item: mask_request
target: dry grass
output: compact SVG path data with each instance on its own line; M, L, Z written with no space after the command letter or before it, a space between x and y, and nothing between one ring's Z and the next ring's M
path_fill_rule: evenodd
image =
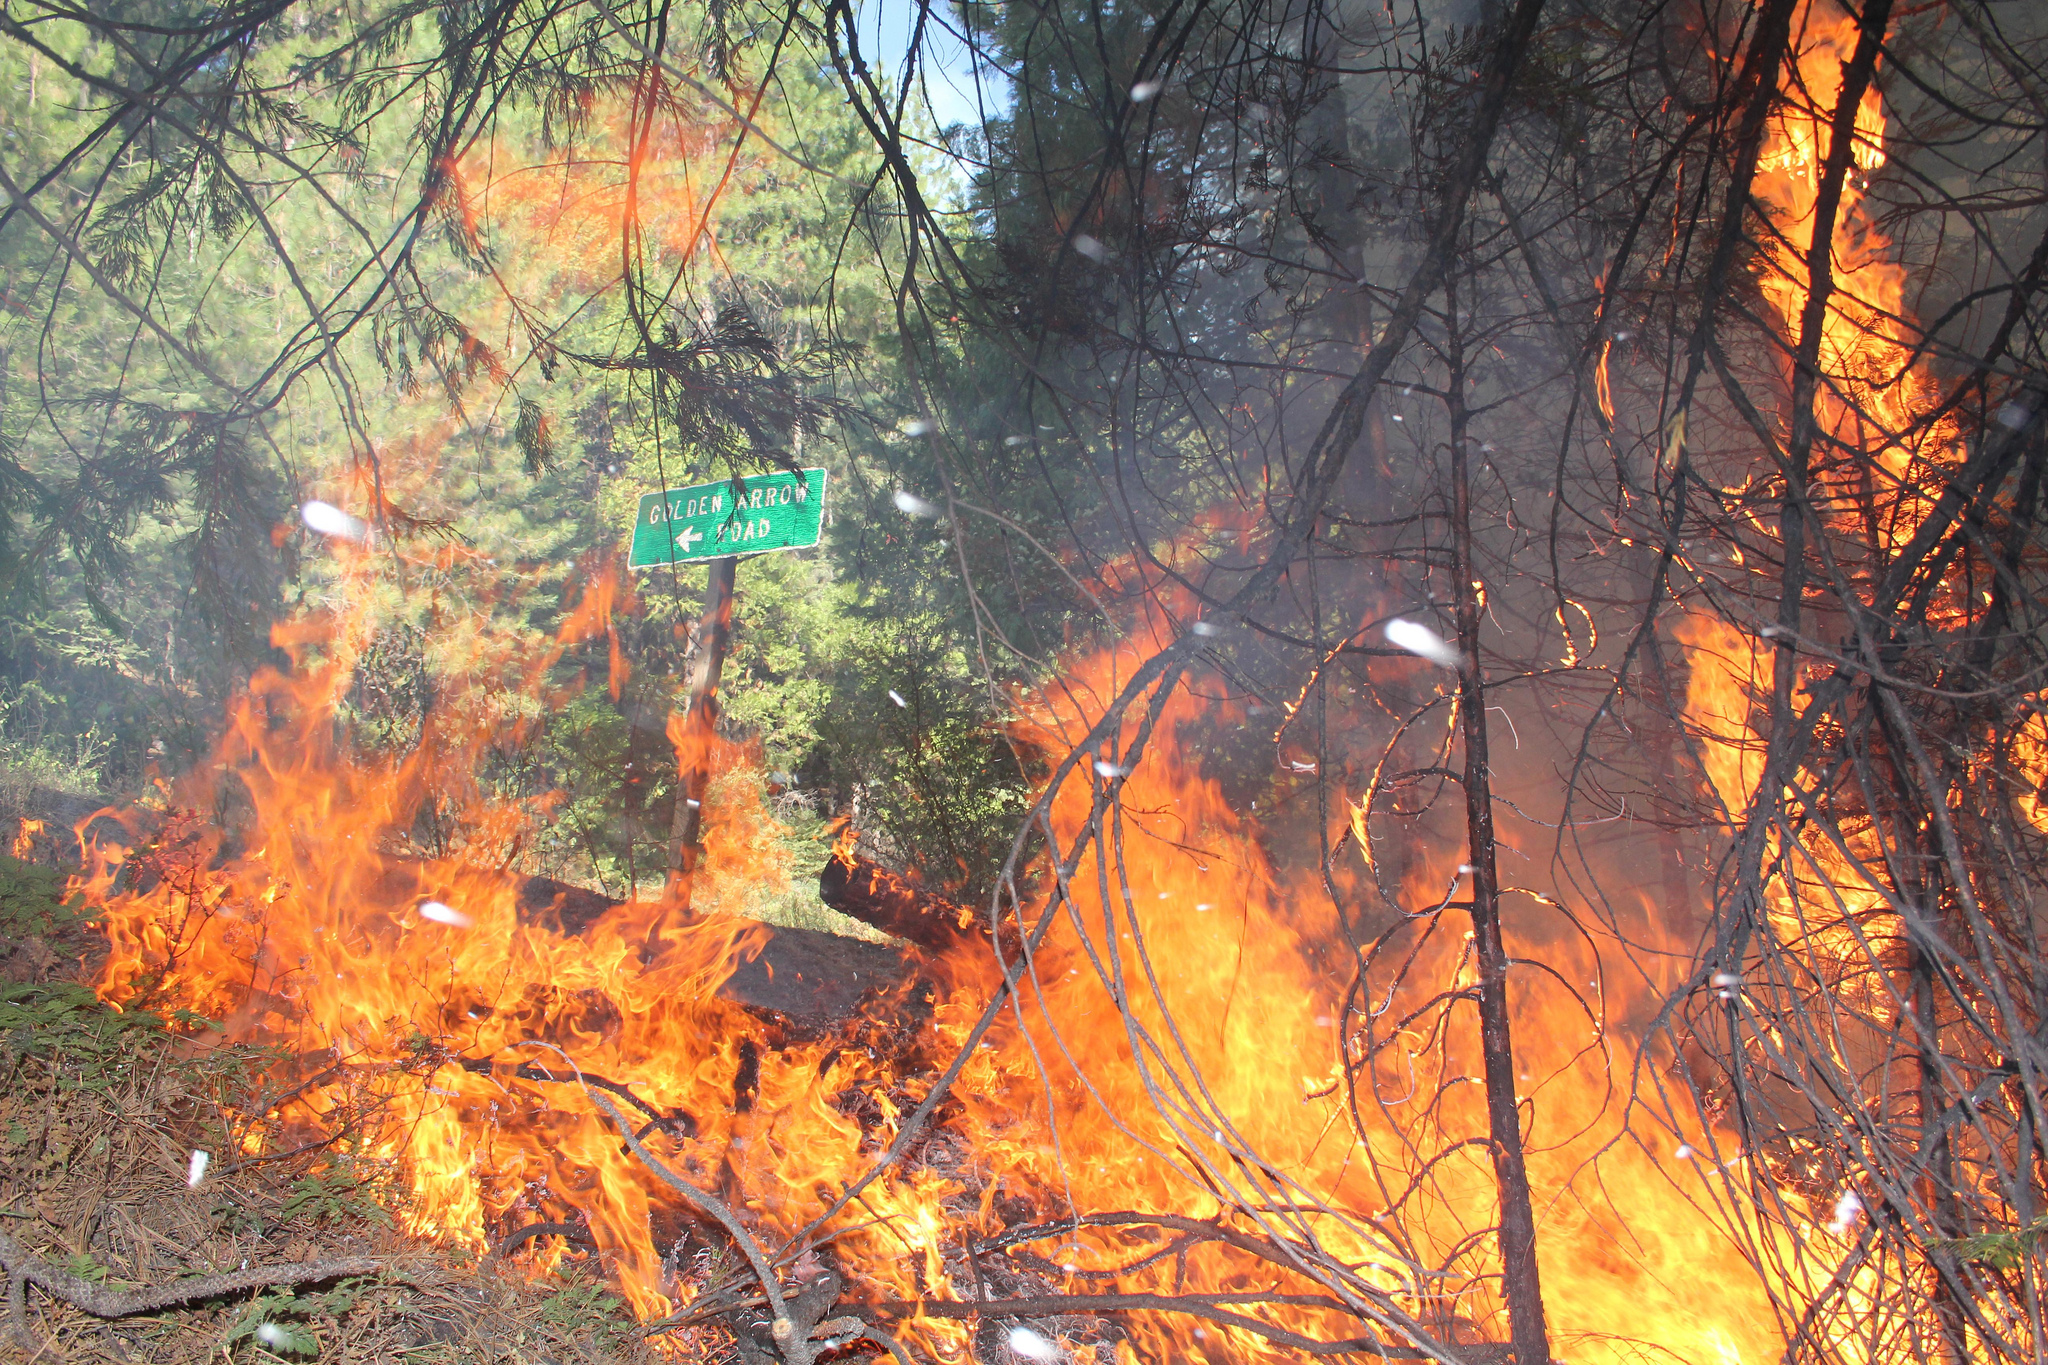
M276 1059L257 1050L198 1047L190 1030L105 1008L73 980L92 950L91 932L49 898L55 880L11 859L0 859L0 1231L48 1265L109 1288L166 1286L184 1278L343 1256L375 1256L385 1268L375 1276L239 1293L151 1315L102 1320L31 1285L25 1301L30 1348L0 1335L0 1358L82 1362L485 1361L538 1365L647 1360L652 1353L595 1261L571 1259L561 1273L537 1277L523 1261L474 1262L461 1252L408 1237L395 1229L388 1174L323 1147L279 1157L216 1158L196 1188L186 1183L194 1150L228 1153L234 1102L257 1092Z

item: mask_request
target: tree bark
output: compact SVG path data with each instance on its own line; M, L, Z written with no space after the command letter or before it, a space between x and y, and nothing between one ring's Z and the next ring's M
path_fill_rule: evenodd
M1501 922L1490 788L1485 681L1477 650L1481 603L1472 542L1464 376L1453 286L1447 279L1450 320L1448 347L1456 623L1460 653L1459 716L1465 759L1462 783L1466 804L1474 947L1478 963L1478 1003L1491 1152L1500 1202L1499 1240L1511 1340L1517 1365L1550 1365L1547 1331L1536 1253L1532 1203L1522 1142L1507 992L1508 960Z
M980 931L972 913L928 891L896 873L855 853L840 850L820 871L819 898L829 907L898 938L905 939L931 956L942 956L975 941Z
M702 805L710 776L709 759L719 710L718 693L729 636L738 557L728 556L710 561L704 615L700 618L678 762L678 786L672 822L665 901L686 912L690 909L694 876L701 860Z

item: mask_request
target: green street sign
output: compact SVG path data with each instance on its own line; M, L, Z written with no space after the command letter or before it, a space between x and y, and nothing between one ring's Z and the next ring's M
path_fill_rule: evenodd
M798 473L780 472L743 478L738 489L729 480L641 495L632 538L629 565L637 568L808 547L819 542L826 487L826 470L810 467Z

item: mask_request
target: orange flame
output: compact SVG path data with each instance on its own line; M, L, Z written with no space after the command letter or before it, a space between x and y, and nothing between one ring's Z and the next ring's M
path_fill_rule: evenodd
M379 761L349 750L333 720L368 623L338 619L283 628L296 668L258 676L234 706L216 760L215 791L238 790L250 813L235 838L188 820L159 843L138 882L87 879L114 944L100 987L107 999L169 998L224 1019L229 1039L262 1039L286 1048L272 1099L253 1102L237 1147L254 1156L341 1131L340 1149L402 1175L412 1231L480 1247L527 1222L582 1213L638 1312L660 1316L694 1291L676 1277L674 1204L573 1091L520 1072L544 1042L691 1124L661 1137L677 1168L721 1189L769 1239L795 1231L888 1140L929 1083L913 1058L956 1048L996 984L984 949L937 961L930 1045L908 1053L777 1039L714 991L761 938L749 922L716 915L675 924L658 905L618 905L581 929L519 907L519 879L500 870L538 814L469 795L467 857L414 857L406 831L483 747L474 727L434 726L413 755ZM1491 1167L1482 1148L1451 1149L1424 1172L1412 1154L1452 1130L1485 1131L1476 1087L1452 1085L1434 1112L1385 1088L1361 1128L1343 1101L1342 998L1349 976L1321 893L1270 861L1261 831L1201 768L1217 725L1241 718L1185 688L1165 701L1150 751L1122 781L1122 830L1111 862L1085 858L1019 999L967 1061L942 1138L921 1160L890 1171L823 1229L859 1292L880 1299L974 1298L962 1239L1002 1233L1018 1200L1042 1217L1113 1211L1201 1216L1317 1243L1449 1339L1499 1336L1499 1303L1486 1269L1458 1250L1492 1220ZM1575 1360L1630 1359L1621 1338L1652 1342L1689 1359L1767 1360L1776 1348L1752 1274L1695 1207L1703 1173L1694 1159L1617 1144L1603 1031L1574 1001L1528 996L1535 1178L1557 1335ZM1060 687L1027 709L1019 738L1062 754L1167 632L1161 617L1117 647L1070 661ZM776 845L740 751L727 747L704 873L734 885L770 875ZM1275 1268L1212 1243L1109 1278L1118 1292L1218 1292L1287 1281ZM1138 1355L1290 1360L1291 1352L1240 1328L1141 1316L1128 1323ZM1070 1228L1041 1242L1055 1288L1091 1293L1148 1245L1115 1228ZM1051 796L1051 826L1066 845L1090 822L1098 774L1085 764ZM1320 1308L1282 1307L1268 1321L1325 1337L1355 1335L1356 1324ZM908 1334L947 1359L967 1349L965 1325L933 1316L910 1320ZM1462 943L1424 953L1425 993L1470 976ZM1477 1071L1476 1055L1448 1049L1435 1083ZM1562 972L1592 972L1566 950L1545 950ZM533 661L510 649L504 663L531 678ZM1136 722L1097 752L1123 754Z
M637 1311L660 1316L692 1293L672 1263L675 1205L571 1090L520 1073L545 1042L678 1119L662 1138L677 1169L721 1190L769 1238L793 1233L864 1168L931 1084L921 1059L956 1050L997 984L993 963L965 952L930 965L939 987L926 1036L906 1051L777 1038L714 992L765 934L729 915L678 922L659 905L621 904L581 928L519 908L518 853L544 811L492 799L478 776L482 755L519 722L491 681L441 703L415 750L387 760L352 752L337 736L336 710L374 625L364 594L339 616L280 627L294 671L259 675L233 705L207 792L248 806L235 837L186 822L152 852L144 878L117 886L104 861L81 884L103 909L114 948L99 986L107 999L170 998L226 1020L230 1037L285 1045L275 1100L251 1107L239 1150L270 1153L337 1130L344 1150L402 1174L411 1230L480 1247L542 1211L583 1213ZM1144 760L1111 778L1084 762L1050 797L1050 827L1065 847L1092 823L1098 781L1122 783L1119 837L1085 857L1015 1003L967 1060L943 1128L921 1157L887 1172L823 1229L861 1294L893 1300L977 1297L963 1239L1003 1232L1016 1201L1038 1218L1111 1211L1197 1215L1321 1248L1448 1338L1501 1337L1493 1268L1466 1250L1495 1220L1490 1160L1461 1135L1485 1133L1474 1044L1396 1050L1357 1077L1371 1104L1346 1105L1345 991L1355 969L1316 881L1284 870L1202 763L1230 709L1185 689L1166 699ZM1710 1160L1629 1140L1609 1095L1612 1060L1603 1017L1539 983L1518 1002L1543 1265L1559 1347L1575 1361L1639 1359L1642 1342L1686 1360L1765 1362L1783 1346L1755 1272L1704 1215ZM1732 813L1746 808L1759 776L1748 706L1771 660L1725 624L1689 616L1678 630L1692 663L1685 710L1702 734L1711 785ZM1214 1243L1112 1274L1146 1248L1116 1229L1072 1227L1044 1241L1043 1273L1060 1289L1172 1293L1315 1287ZM785 872L746 752L721 741L707 802L703 902L734 906ZM1020 722L1020 737L1047 755L1065 753L1171 630L1160 615L1119 645L1074 660ZM1870 259L1843 273L1842 336L1823 360L1883 396L1883 368L1854 338L1887 338L1886 269ZM1128 1350L1149 1359L1281 1360L1294 1354L1242 1329L1138 1316ZM1471 981L1466 944L1430 941L1389 1018ZM1788 116L1770 162L1790 214L1826 130ZM620 589L593 585L555 645L610 633L614 695L625 674L612 621ZM538 695L547 652L479 636L483 673ZM1287 1306L1268 1320L1319 1337L1354 1335L1357 1325L1316 1307ZM1415 861L1406 892L1436 901L1459 856L1440 849ZM966 1328L936 1316L913 1319L912 1335L947 1359L967 1349ZM1559 931L1541 954L1562 979L1590 979L1590 951ZM422 857L410 834L427 812L464 831L453 855ZM1134 718L1095 751L1112 771L1137 734ZM1536 924L1555 902L1529 890ZM1787 291L1799 262L1772 261Z
M1816 401L1820 429L1849 460L1817 452L1820 476L1848 481L1861 475L1866 457L1880 468L1884 485L1874 490L1844 487L1840 507L1872 501L1895 505L1887 539L1894 544L1908 536L1924 508L1909 486L1915 461L1946 462L1958 434L1952 421L1927 425L1916 420L1928 407L1923 381L1909 365L1910 350L1903 341L1906 269L1890 256L1890 243L1866 209L1866 176L1885 165L1883 101L1874 83L1864 91L1857 109L1851 171L1844 179L1830 246L1832 286L1823 319L1818 367L1823 379ZM1794 20L1796 58L1783 80L1784 102L1771 122L1754 187L1782 235L1772 239L1759 260L1762 286L1796 342L1810 289L1806 259L1815 229L1814 215L1845 66L1857 44L1858 25L1829 0L1808 0Z
M1885 110L1874 85L1855 109L1852 172L1846 178L1829 248L1833 286L1822 318L1815 411L1822 440L1815 445L1813 501L1824 523L1874 551L1895 549L1911 536L1931 504L1930 476L1956 460L1960 434L1954 417L1929 422L1930 395L1905 342L1904 292L1907 276L1866 207L1863 176L1884 166ZM1886 855L1871 821L1845 821L1827 834L1805 820L1764 826L1762 905L1782 950L1798 960L1794 971L1860 1012L1877 1029L1916 1030L1871 948L1873 939L1908 937L1889 899L1864 869L1885 867ZM1795 344L1811 292L1807 262L1821 177L1846 64L1859 39L1856 23L1829 0L1809 0L1795 16L1796 59L1784 78L1782 111L1773 119L1755 187L1780 233L1759 256L1758 273ZM1756 720L1772 696L1775 669L1792 656L1720 619L1696 611L1682 617L1673 631L1689 665L1683 717L1699 749L1707 785L1731 822L1742 823L1763 803L1828 786L1825 776L1801 769L1788 777L1785 792L1760 791L1766 745ZM1830 1059L1851 1082L1885 1074L1883 1048L1851 1033L1821 1031ZM2048 774L2048 733L2037 716L2021 725L2008 757L2027 782ZM1841 1287L1850 1305L1876 1305L1889 1293L1866 1262ZM1906 1359L1911 1346L1901 1340L1860 1346L1860 1359ZM1932 604L1936 616L1960 614L1954 594ZM1815 1285L1789 1285L1783 1297L1811 1301ZM1840 1257L1793 1258L1783 1264L1824 1267ZM2040 805L2021 794L2020 812L2038 821ZM1790 690L1795 711L1807 703L1801 677ZM1824 1248L1836 1234L1819 1228L1804 1234ZM1800 1182L1775 1180L1780 1193Z

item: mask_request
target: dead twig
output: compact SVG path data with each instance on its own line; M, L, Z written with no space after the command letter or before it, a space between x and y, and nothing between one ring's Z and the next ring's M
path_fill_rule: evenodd
M21 1247L12 1237L0 1232L0 1265L7 1272L10 1327L23 1349L33 1352L40 1349L28 1325L25 1287L30 1284L98 1318L128 1317L190 1302L239 1293L246 1290L372 1274L382 1269L382 1262L373 1257L349 1257L261 1267L184 1280L162 1287L113 1291L51 1266Z
M772 1317L771 1332L776 1349L788 1365L813 1365L821 1354L867 1338L885 1346L901 1365L912 1365L900 1345L856 1317L819 1321L837 1294L836 1284L827 1294L816 1294L817 1287L791 1301L776 1278L765 1250L729 1207L716 1196L685 1181L645 1147L640 1135L611 1100L587 1083L582 1086L587 1097L613 1121L630 1151L695 1209L721 1224L747 1261L766 1296ZM517 1045L543 1048L563 1056L579 1084L587 1080L572 1058L551 1044L533 1040ZM646 1107L637 1097L627 1095L637 1106Z
M902 1317L921 1315L938 1318L1009 1317L1053 1317L1080 1314L1114 1315L1137 1312L1168 1312L1188 1315L1251 1332L1272 1342L1311 1355L1368 1355L1390 1360L1436 1360L1471 1365L1509 1360L1511 1348L1505 1343L1482 1343L1466 1347L1455 1357L1443 1351L1395 1346L1370 1337L1331 1341L1317 1340L1224 1308L1225 1303L1252 1306L1264 1304L1319 1308L1346 1313L1352 1311L1340 1301L1326 1296L1247 1292L1172 1296L1141 1293L1094 1295L1060 1295L968 1302L930 1299L872 1304L874 1311Z
M586 1090L588 1097L611 1117L633 1154L695 1207L717 1220L734 1239L761 1283L773 1315L771 1330L775 1345L787 1365L813 1365L821 1355L867 1339L885 1347L900 1365L913 1365L906 1351L889 1334L854 1315L820 1320L838 1294L837 1276L790 1301L785 1298L762 1247L720 1199L684 1181L648 1151L621 1112L605 1096Z
M574 1075L557 1075L538 1063L524 1063L508 1074L517 1079L562 1084L577 1084L597 1087L619 1096L649 1116L649 1122L637 1131L641 1139L658 1128L682 1139L695 1138L697 1131L696 1119L687 1112L679 1109L666 1113L651 1105L622 1083L595 1074L579 1072ZM492 1059L451 1056L449 1061L470 1074L492 1075Z

